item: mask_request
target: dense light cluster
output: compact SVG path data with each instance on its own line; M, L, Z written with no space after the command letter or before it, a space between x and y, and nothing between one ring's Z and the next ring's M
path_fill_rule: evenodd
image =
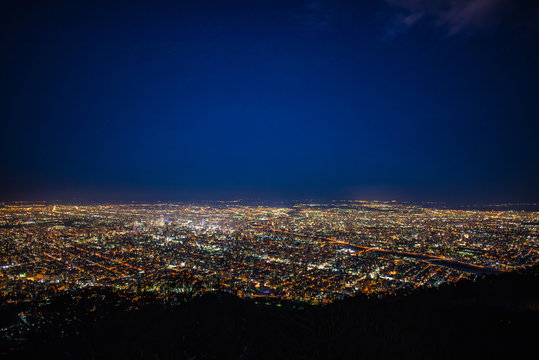
M218 289L246 297L264 297L322 303L358 293L392 293L474 277L479 274L506 271L536 263L538 259L538 235L539 213L526 211L486 211L445 209L392 202L339 201L326 204L307 203L277 206L253 205L236 202L202 204L145 204L80 206L11 204L0 208L1 259L0 266L1 295L8 303L46 298L74 288L104 286L131 294L152 291L165 296L171 293L196 293Z

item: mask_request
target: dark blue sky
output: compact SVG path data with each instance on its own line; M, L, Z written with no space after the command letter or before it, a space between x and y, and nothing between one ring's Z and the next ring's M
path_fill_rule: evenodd
M488 0L272 1L198 1L168 3L124 1L3 2L0 11L1 49L0 151L1 155L0 200L176 200L206 198L363 198L484 202L539 200L538 124L539 108L539 13L531 1Z

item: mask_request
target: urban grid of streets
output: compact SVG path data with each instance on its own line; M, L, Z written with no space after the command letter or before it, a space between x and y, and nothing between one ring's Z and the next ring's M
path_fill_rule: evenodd
M149 291L158 294L198 293L220 289L243 297L258 297L305 301L313 304L329 302L358 293L387 294L475 277L479 274L502 272L535 264L538 259L538 237L539 213L526 211L479 211L442 209L394 202L338 201L325 204L301 203L288 206L249 205L241 202L219 202L208 204L144 204L79 206L35 204L7 204L0 207L0 288L3 301L14 303L48 298L69 290L98 286L104 286L129 295Z

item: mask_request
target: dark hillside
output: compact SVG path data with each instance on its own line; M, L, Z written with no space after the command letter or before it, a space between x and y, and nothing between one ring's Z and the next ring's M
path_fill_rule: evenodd
M93 294L86 294L74 302L67 297L58 300L50 306L64 312L66 318L77 318L76 323L63 321L32 331L23 348L17 351L3 351L8 358L103 359L350 359L404 358L425 359L489 359L506 358L523 359L538 353L539 298L538 267L525 273L491 276L477 282L464 282L435 289L429 289L406 296L379 298L358 297L340 301L325 307L317 307L295 304L268 305L265 301L242 300L227 294L208 294L181 305L171 306L147 298L147 304L134 311L114 300L114 294L104 294L99 302Z

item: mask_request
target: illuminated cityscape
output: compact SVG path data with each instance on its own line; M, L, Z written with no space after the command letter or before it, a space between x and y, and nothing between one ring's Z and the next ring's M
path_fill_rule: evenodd
M247 298L259 297L299 301L315 304L326 303L360 293L375 295L405 293L420 287L425 287L519 269L535 264L539 258L538 228L539 213L527 211L485 211L444 209L392 202L339 201L326 204L300 203L285 206L247 205L240 202L225 202L200 205L184 204L89 205L85 206L12 204L3 206L0 211L1 260L0 275L2 298L9 303L46 299L69 290L91 287L107 287L134 299L139 292L152 292L160 296L176 293L195 295L205 292L219 290Z
M536 338L539 325L539 169L539 0L450 0L140 1L37 1L0 2L1 97L0 112L0 359L284 360L417 359L527 359L539 352Z

